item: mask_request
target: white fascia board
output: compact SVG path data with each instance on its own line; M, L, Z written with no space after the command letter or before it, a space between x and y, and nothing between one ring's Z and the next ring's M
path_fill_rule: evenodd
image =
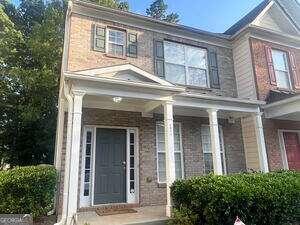
M99 82L109 84L123 85L126 86L139 87L153 89L159 90L168 91L176 93L177 92L181 92L185 91L185 88L178 87L172 86L166 86L149 83L143 83L128 81L116 79L99 77L92 76L79 74L77 73L65 73L65 77L70 79L77 80L81 80Z
M256 100L244 99L238 98L224 97L220 96L216 96L201 94L200 94L182 93L177 96L180 96L194 98L204 99L211 100L222 101L238 103L246 104L257 105L264 105L266 104L265 101Z
M257 105L247 104L242 104L238 103L230 102L217 101L209 99L204 100L189 98L183 98L175 97L174 100L174 106L189 107L193 108L210 109L215 109L227 111L245 112L250 113L257 113L260 111L258 106Z
M300 112L300 95L298 95L293 97L269 104L263 107L264 111L265 114L267 118L274 118L290 114L297 112Z
M113 73L123 71L130 70L146 78L158 83L162 85L171 86L173 86L174 88L175 85L169 82L151 74L131 64L127 63L126 64L111 66L93 69L84 70L73 72L73 73L81 75L88 75L92 76L95 75L99 75L109 73Z

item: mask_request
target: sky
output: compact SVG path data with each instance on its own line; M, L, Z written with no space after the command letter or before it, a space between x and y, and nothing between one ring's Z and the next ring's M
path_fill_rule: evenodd
M260 3L263 1L261 0L164 0L168 5L168 12L177 12L180 16L180 22L178 23L185 25L201 29L207 31L222 33L226 30ZM130 11L132 11L141 14L145 14L146 9L154 0L128 0L130 7ZM12 0L15 4L19 4L19 0Z
M208 31L222 33L260 3L263 1L261 0L165 0L169 7L168 10L171 12L177 12L180 16L180 24L182 24L193 27ZM128 0L130 5L131 11L141 14L145 14L145 9L151 4L152 0Z

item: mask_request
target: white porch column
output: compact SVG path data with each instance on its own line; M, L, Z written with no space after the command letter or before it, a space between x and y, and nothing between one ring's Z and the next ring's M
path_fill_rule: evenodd
M211 144L213 159L213 163L214 173L217 175L222 175L223 173L222 169L222 165L220 149L220 144L219 131L217 113L217 109L208 109L207 111L209 115L210 131L211 140Z
M70 162L69 193L68 210L67 217L67 224L70 224L74 215L76 214L77 210L78 201L79 173L79 163L80 153L81 127L82 105L82 100L85 92L81 91L73 91L73 104L72 129L71 138L72 142L71 145L70 158Z
M260 170L263 172L269 172L267 156L266 149L265 141L261 115L263 114L260 112L253 115L255 124L255 131L258 149L259 162L260 166Z
M174 144L173 123L173 102L171 101L166 101L164 104L164 121L165 137L165 141L166 163L166 172L167 194L166 216L170 217L171 216L172 208L172 203L171 192L170 188L173 183L175 180L175 165L174 148Z

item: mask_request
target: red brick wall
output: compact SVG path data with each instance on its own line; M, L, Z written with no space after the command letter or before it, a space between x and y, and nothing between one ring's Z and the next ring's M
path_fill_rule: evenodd
M70 39L68 57L68 70L73 71L91 69L108 66L118 65L128 63L130 63L150 73L154 74L154 64L153 41L155 39L166 39L177 42L197 46L211 50L216 51L218 59L218 67L220 82L220 89L209 89L209 94L214 94L233 97L237 96L236 86L234 72L232 50L228 48L208 44L200 41L196 41L169 35L167 34L155 32L126 25L85 16L77 14L72 14L71 18ZM108 26L126 30L128 32L137 33L138 39L138 57L134 58L128 57L122 58L111 57L104 53L93 50L92 28L94 24L105 27ZM202 88L201 92L206 92ZM198 89L191 89L195 91Z
M165 204L166 200L166 187L159 187L157 182L156 143L156 121L163 121L162 115L156 115L152 118L148 118L142 117L140 113L136 112L132 112L118 111L84 108L82 117L83 125L123 126L126 127L138 127L139 131L139 182L140 206ZM208 124L208 118L179 116L175 116L174 120L181 123L182 131L183 156L184 160L184 169L185 177L197 176L203 174L204 170L203 156L201 142L201 124ZM229 124L224 120L219 121L223 128L226 159L227 169L228 173L240 172L246 169L242 138L241 133L241 126L239 121L233 124ZM65 140L66 136L64 136L64 145L62 155L62 169L61 184L63 180L65 146ZM60 191L59 214L61 210L62 185ZM67 133L65 128L64 133Z
M251 49L252 53L253 65L257 90L258 99L261 100L266 100L270 90L277 90L276 86L270 84L269 74L268 69L265 50L265 46L266 44L271 47L274 48L289 52L291 52L295 55L296 65L300 65L300 50L284 46L283 46L268 42L257 39L251 38L250 41ZM297 66L297 74L300 74L300 66Z
M282 169L283 167L281 152L280 153L279 136L278 131L279 129L292 130L300 130L300 121L292 121L282 120L264 119L263 122L265 138L267 151L269 165L269 169L272 170Z

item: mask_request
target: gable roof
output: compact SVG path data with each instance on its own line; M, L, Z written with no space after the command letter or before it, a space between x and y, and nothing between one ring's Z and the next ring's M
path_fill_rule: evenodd
M300 1L294 0L276 0L276 1L282 8L290 18L291 20L298 29L300 30Z
M224 32L224 34L229 35L233 35L235 34L243 28L248 25L255 20L257 16L261 13L270 2L269 0L263 0L263 2L262 2L247 14L237 22Z
M242 29L253 22L267 7L270 4L276 2L277 4L284 12L289 18L289 19L298 30L300 30L300 3L295 0L263 0L262 2L242 18L228 29L224 32L224 34L229 35L234 35L240 31Z

